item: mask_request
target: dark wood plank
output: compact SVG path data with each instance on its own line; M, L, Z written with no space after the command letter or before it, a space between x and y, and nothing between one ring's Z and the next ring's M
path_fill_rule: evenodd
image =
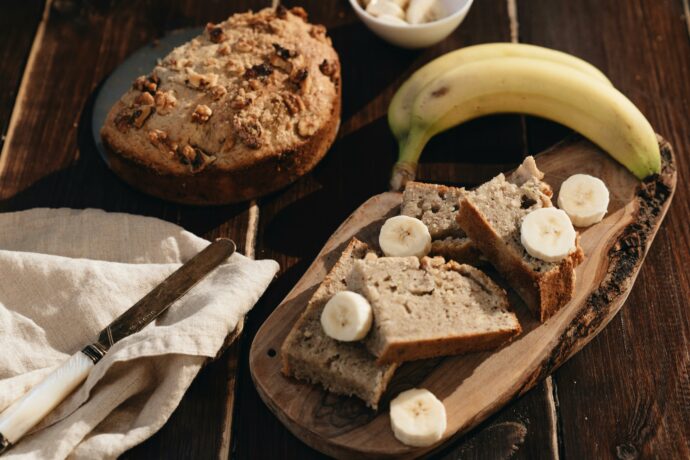
M52 2L43 35L35 46L36 59L24 74L25 88L14 109L13 127L8 136L0 166L0 212L40 206L96 207L111 211L120 211L159 217L179 224L204 237L229 236L236 240L240 253L252 248L245 247L249 204L208 208L197 208L170 204L144 195L126 186L109 171L97 155L92 141L90 124L93 95L99 84L128 54L169 30L223 19L233 12L248 9L248 2L209 2L202 5L191 0L173 2L140 0L135 2L90 2L84 1ZM234 395L233 382L239 349L237 344L200 373L171 419L158 434L128 454L127 458L206 458L216 456L228 442L225 425L232 416ZM23 16L7 15L3 10L2 22L14 19L18 24ZM28 10L20 13L26 15L26 28L31 26ZM9 103L2 106L2 111L12 107ZM2 27L3 37L10 37Z
M3 6L3 11L0 17L0 76L3 76L0 80L0 151L3 147L6 132L25 65L44 9L43 0L30 0L20 3L13 2Z
M690 423L687 416L690 406L690 312L689 308L690 284L686 267L690 241L687 217L690 213L690 190L682 184L678 189L666 221L659 233L626 305L605 331L561 369L554 379L558 389L561 435L560 451L567 458L687 458L690 454ZM655 127L675 146L680 178L687 178L690 170L687 154L690 144L687 132L690 115L690 46L683 8L684 2L678 0L598 1L591 0L574 3L553 2L546 0L518 0L522 39L527 42L553 47L579 55L603 69L616 86L636 103ZM562 134L563 130L547 123L532 120L527 124L531 149Z
M338 140L322 163L312 173L284 191L260 200L261 214L257 252L257 258L270 257L280 261L282 272L250 315L244 342L239 380L239 393L234 452L237 458L321 458L320 454L307 447L290 434L265 406L256 393L247 368L246 351L257 329L299 279L329 236L348 214L368 198L387 189L389 175L396 153L396 145L388 129L385 117L389 101L398 86L417 68L437 56L458 47L481 42L510 40L509 23L505 0L493 0L476 3L463 25L446 41L425 51L410 51L398 49L376 38L355 18L347 2L330 3L315 0L283 3L304 5L313 21L325 24L341 57L343 72L343 102L342 125ZM496 116L474 121L441 135L430 143L419 171L421 180L468 185L475 184L519 162L524 152L522 125L518 116ZM548 407L545 388L541 386L505 410L500 417L486 422L468 438L471 445L473 438L489 429L494 437L498 432L508 441L513 439L513 431L504 427L492 428L495 424L516 423L527 430L518 448L517 458L549 458L550 446L544 442L550 435L548 418L544 417ZM466 452L464 440L460 440L445 453ZM485 453L501 459L502 450L496 448ZM470 168L478 163L484 163L477 168Z

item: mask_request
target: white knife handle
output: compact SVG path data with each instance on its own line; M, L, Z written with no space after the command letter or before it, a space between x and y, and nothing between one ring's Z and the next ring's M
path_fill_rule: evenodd
M73 355L69 359L26 394L7 408L0 416L0 453L9 446L2 446L2 437L7 444L14 444L25 434L56 407L84 381L95 364L92 359L80 351Z

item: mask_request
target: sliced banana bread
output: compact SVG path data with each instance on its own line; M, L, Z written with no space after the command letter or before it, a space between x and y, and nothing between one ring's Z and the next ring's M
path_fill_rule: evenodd
M457 221L476 246L518 293L529 307L542 322L549 318L572 298L575 281L575 267L583 260L583 253L579 243L579 235L576 241L576 250L560 262L546 262L529 255L521 243L520 230L522 219L531 212L542 207L551 207L552 190L549 185L542 181L543 175L537 168L532 157L528 157L523 164L508 180L502 173L473 191L463 191Z
M480 252L473 246L471 241L457 223L458 202L461 195L462 189L448 186L411 181L406 184L401 207L401 214L420 219L428 228L432 238L431 255L437 255L463 263L475 264L479 262Z
M375 358L367 349L363 342L340 342L329 337L324 333L320 320L321 314L326 303L337 292L348 288L348 277L355 261L365 256L368 246L363 242L353 239L310 300L305 310L293 327L286 339L281 350L284 374L321 385L333 393L356 396L365 401L368 406L376 409L380 398L397 368L397 364L377 364Z
M374 324L366 340L368 348L378 359L379 363L399 362L496 348L522 331L515 315L508 310L508 301L505 292L481 271L473 267L453 261L447 262L441 257L419 259L415 257L368 257L364 260L355 261L351 276L351 287L360 292L369 300L374 314Z

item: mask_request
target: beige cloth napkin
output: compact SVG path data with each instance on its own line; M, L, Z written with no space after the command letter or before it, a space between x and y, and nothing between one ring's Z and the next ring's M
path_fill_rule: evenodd
M208 242L172 224L152 218L94 210L36 209L22 212L0 214L0 411L66 359L94 339L104 326L148 292L179 266L206 246ZM255 261L236 253L175 304L153 324L115 344L109 352L95 367L84 384L64 402L28 436L5 454L6 458L113 458L152 435L166 422L204 362L216 356L228 335L262 294L278 270L278 264L273 260Z

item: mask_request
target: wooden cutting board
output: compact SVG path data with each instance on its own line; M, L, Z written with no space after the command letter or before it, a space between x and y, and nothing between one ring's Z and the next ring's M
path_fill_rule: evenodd
M564 142L535 157L539 168L545 172L545 180L557 193L563 180L575 173L586 173L602 178L610 190L609 212L602 222L581 231L581 244L587 258L577 269L576 293L572 301L544 324L538 324L513 292L508 292L523 327L523 333L511 343L496 351L407 363L398 370L377 412L367 409L359 399L332 395L317 387L281 375L281 344L308 301L351 237L356 236L365 242L376 244L379 229L385 219L399 213L401 194L389 192L374 196L357 209L333 234L306 273L258 331L252 345L249 357L252 377L262 399L291 432L315 449L339 458L415 457L429 452L472 428L513 399L519 397L552 372L598 334L622 306L629 294L644 258L667 211L676 186L676 171L672 149L661 137L662 173L641 183L621 166L587 140L577 139ZM413 387L426 387L444 402L449 423L443 438L437 445L426 448L412 448L399 443L393 436L388 415L388 401L401 391Z

